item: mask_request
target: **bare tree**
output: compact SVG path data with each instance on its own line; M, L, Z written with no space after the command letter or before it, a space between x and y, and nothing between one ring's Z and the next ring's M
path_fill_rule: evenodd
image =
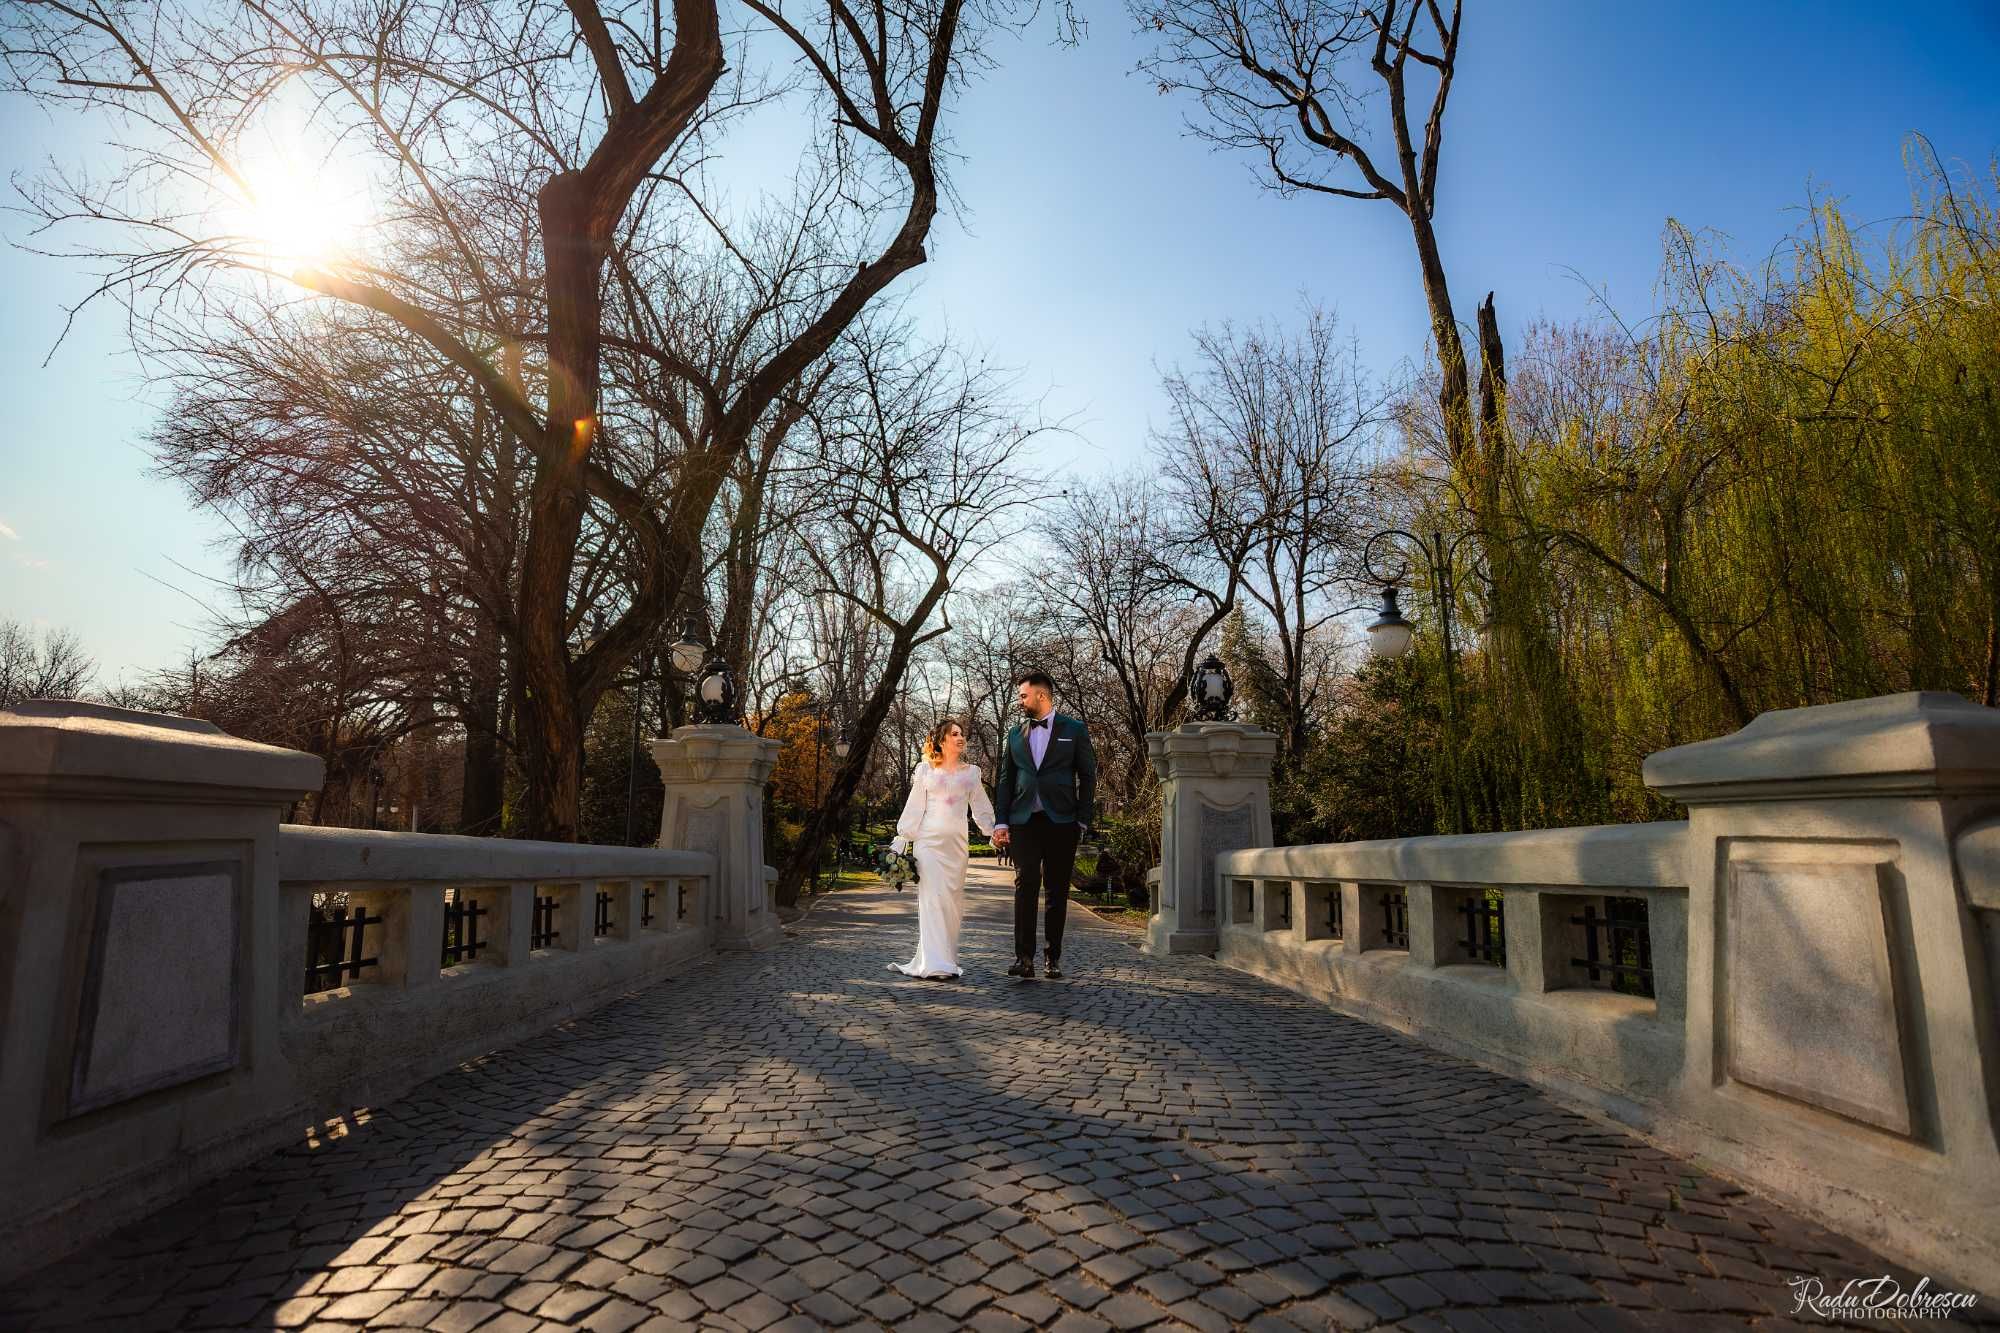
M698 164L726 112L763 96L760 85L724 84L725 50L717 0L673 0L670 23L660 6L458 0L248 0L237 6L97 0L21 0L0 25L14 87L51 103L76 103L136 128L120 169L104 184L56 174L29 197L46 226L105 224L119 238L74 252L106 262L103 290L188 311L233 300L247 275L294 284L367 312L455 368L527 458L520 564L510 611L519 652L512 701L527 784L524 826L540 836L574 837L589 713L706 569L702 541L717 494L778 403L881 292L920 262L942 193L940 126L948 96L979 58L980 31L1032 6L1010 0L825 0L822 22L755 0L745 4L799 61L799 83L816 90L821 138L801 217L843 212L850 224L830 239L808 226L794 263L758 275L761 337L707 366L690 360L667 317L687 308L668 264L687 240L662 215L697 218L735 258L754 253L697 194ZM270 199L249 156L247 132L284 97L301 106L326 141L361 155L385 219L368 251L297 260L244 233L237 215ZM622 466L627 427L615 381L639 382L643 365L661 403L691 403L667 486L653 490ZM631 581L609 624L580 648L589 528L622 553ZM191 182L212 182L216 198L188 199Z
M837 384L810 416L822 509L799 527L799 543L820 576L816 594L847 602L873 621L884 640L878 672L857 707L850 753L837 769L801 840L780 871L778 902L792 905L863 776L876 738L900 692L917 650L952 629L946 602L953 585L982 554L1012 534L1020 512L1042 498L1011 461L1043 427L1026 420L1004 384L946 344L918 346L905 325L880 321L858 324L844 340Z
M1441 403L1455 464L1473 467L1475 436L1466 356L1436 235L1434 219L1446 113L1459 53L1462 0L1451 0L1449 17L1438 0L1126 0L1129 13L1158 43L1140 66L1164 91L1190 94L1202 111L1188 122L1191 132L1220 148L1249 152L1264 163L1269 186L1285 193L1390 203L1406 217L1415 249L1442 374ZM1482 389L1498 390L1503 375L1490 294L1478 315L1483 356ZM1367 119L1373 91L1381 94L1389 140L1387 156L1381 156L1379 127Z
M1301 754L1338 657L1333 621L1345 608L1357 557L1369 534L1364 526L1380 429L1389 419L1389 396L1369 386L1352 343L1340 341L1332 313L1312 307L1296 334L1274 327L1205 329L1196 334L1197 369L1166 376L1165 387L1182 431L1180 450L1201 450L1210 469L1230 479L1235 509L1228 526L1248 536L1240 586L1273 626L1283 715L1283 754Z
M85 653L80 640L72 630L45 628L39 635L17 621L0 619L0 708L31 699L74 699L85 693L96 673L96 663Z
M1133 472L1106 478L1097 485L1073 488L1063 504L1040 525L1042 539L1056 569L1045 589L1062 610L1062 630L1077 643L1088 646L1106 680L1105 714L1116 719L1125 743L1117 748L1100 742L1100 766L1117 775L1113 790L1128 801L1144 784L1147 761L1146 733L1168 722L1167 701L1186 671L1186 657L1197 627L1183 591L1160 576L1167 563L1167 507L1151 474ZM1124 761L1117 768L1106 762L1116 752ZM1020 661L1017 649L1007 659Z

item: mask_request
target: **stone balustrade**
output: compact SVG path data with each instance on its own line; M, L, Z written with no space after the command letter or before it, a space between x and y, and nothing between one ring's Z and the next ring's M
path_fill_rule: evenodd
M1476 1061L1528 1078L1755 1186L1923 1270L1979 1286L2000 1270L2000 713L1947 694L1917 693L1764 714L1739 734L1652 755L1645 780L1690 809L1687 822L1220 851L1206 864L1164 865L1153 939L1173 939L1170 901L1215 905L1218 958ZM1198 777L1169 794L1184 810L1203 808ZM1242 792L1239 773L1226 798L1254 810L1267 798ZM1199 732L1180 737L1180 750L1199 750ZM1240 753L1240 734L1219 741Z
M760 948L779 938L762 854L761 790L778 745L734 727L686 727L656 744L669 796L664 851L285 825L284 813L323 780L319 758L229 737L205 722L65 701L34 701L0 713L0 1180L0 1276L34 1267L200 1183L473 1057L505 1047L724 949Z
M706 906L715 859L708 853L294 826L278 831L280 958L293 961L282 995L278 1041L299 1102L325 1108L379 1102L464 1060L532 1035L707 954L712 931Z
M1220 856L1223 916L1217 957L1351 1007L1401 1030L1436 1034L1517 1069L1573 1067L1613 1090L1638 1099L1662 1093L1680 1062L1685 992L1687 897L1683 823L1659 823L1447 838L1423 838L1240 851Z

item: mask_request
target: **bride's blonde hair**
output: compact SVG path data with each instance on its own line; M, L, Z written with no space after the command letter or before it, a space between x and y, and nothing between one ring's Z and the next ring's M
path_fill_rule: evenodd
M958 728L962 733L965 729L957 719L947 717L936 724L927 735L923 744L923 755L926 761L935 768L944 763L943 742L953 728Z

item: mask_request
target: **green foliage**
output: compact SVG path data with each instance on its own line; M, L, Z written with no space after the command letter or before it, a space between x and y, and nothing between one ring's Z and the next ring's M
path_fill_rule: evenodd
M1242 606L1230 610L1222 624L1218 654L1233 682L1232 710L1238 720L1272 731L1282 738L1290 731L1286 715L1282 675L1272 664L1260 640L1252 633Z
M1160 802L1155 792L1147 799L1137 802L1127 811L1111 814L1100 814L1100 822L1092 828L1090 836L1097 842L1102 856L1109 856L1118 866L1118 886L1127 889L1143 885L1146 871L1160 860ZM1093 862L1094 873L1102 858L1099 862Z
M1614 323L1534 330L1510 356L1502 478L1421 477L1407 488L1411 503L1438 522L1475 530L1456 580L1461 624L1491 616L1502 628L1490 653L1463 641L1449 689L1433 634L1426 634L1411 684L1425 696L1395 701L1401 717L1437 721L1439 745L1429 753L1430 821L1440 832L1669 817L1675 812L1640 780L1647 753L1734 731L1760 712L1914 689L1945 689L2000 704L2000 226L1992 183L1955 180L1924 159L1915 168L1912 218L1888 231L1857 233L1833 202L1819 202L1779 257L1754 271L1728 263L1713 240L1670 225L1663 271L1666 311L1640 332ZM1392 741L1377 718L1347 718L1310 765L1324 781L1362 787L1394 781L1374 753ZM1406 790L1393 802L1379 789L1321 798L1316 828L1416 831L1425 818ZM1470 517L1464 495L1499 494L1501 510ZM1419 578L1412 605L1430 607L1431 588ZM1360 710L1387 704L1372 687Z
M586 732L579 840L602 845L627 844L629 796L631 845L646 846L657 841L664 794L659 772L647 746L651 724L641 717L637 746L633 742L633 694L620 689L604 694Z
M1424 664L1414 657L1401 662L1369 662L1358 671L1338 712L1286 781L1273 783L1273 825L1280 843L1335 842L1427 834L1435 831L1435 780L1441 749L1440 687L1428 679Z

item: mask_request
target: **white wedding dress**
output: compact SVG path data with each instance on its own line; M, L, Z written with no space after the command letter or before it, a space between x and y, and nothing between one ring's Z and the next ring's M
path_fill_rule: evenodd
M994 824L994 810L977 766L963 763L953 772L920 760L912 774L910 795L896 825L898 843L909 844L918 868L917 898L919 935L916 952L908 963L886 965L913 977L962 976L956 955L964 909L964 886L968 862L967 810L983 833L990 835Z

